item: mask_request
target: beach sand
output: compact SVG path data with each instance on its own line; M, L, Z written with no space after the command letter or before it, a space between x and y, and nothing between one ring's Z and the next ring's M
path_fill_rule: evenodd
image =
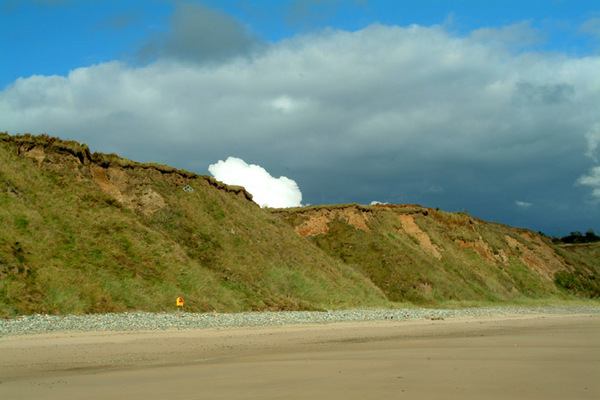
M0 339L0 399L278 399L545 399L600 399L600 316L579 314L490 318L345 323L275 327L211 329L186 331L85 333L68 332L39 335L7 336Z

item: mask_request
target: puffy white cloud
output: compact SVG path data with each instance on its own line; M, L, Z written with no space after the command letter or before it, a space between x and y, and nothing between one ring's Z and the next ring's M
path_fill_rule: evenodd
M302 194L298 186L295 181L283 176L275 178L268 173L265 169L258 165L248 164L241 159L233 157L228 157L226 161L221 160L214 164L211 164L208 168L211 174L217 179L227 184L234 185L244 186L246 190L253 195L253 200L262 207L284 208L289 207L297 207L301 206Z

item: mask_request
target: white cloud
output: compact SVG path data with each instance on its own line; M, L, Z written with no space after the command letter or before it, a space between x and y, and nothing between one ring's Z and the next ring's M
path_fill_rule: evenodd
M577 180L576 185L582 185L590 187L592 190L591 197L600 201L600 166L595 166L590 169L587 174L584 174ZM588 147L586 155L591 158L597 163L599 160L599 154L598 150L600 146L600 121L592 126L585 136L587 140Z
M532 206L534 204L530 202L520 201L516 200L515 203L516 205L522 208L527 208Z
M272 100L271 105L274 109L281 112L286 114L294 112L302 111L307 105L305 101L297 99L284 95L282 95Z
M600 200L600 165L595 167L591 168L588 174L582 176L578 179L577 184L591 187L592 191L592 195L596 200Z
M590 157L596 161L598 161L598 156L596 155L599 149L600 143L600 122L594 124L588 132L587 131L586 137L588 144L588 150L586 155Z
M371 205L389 205L389 203L387 202L372 201L370 204Z
M248 164L241 159L233 157L228 157L226 161L221 160L214 164L211 164L208 168L211 174L217 179L227 184L234 185L244 186L246 190L252 194L254 201L262 207L272 207L276 208L297 207L301 206L302 194L296 182L288 178L283 176L275 178L268 173L265 169L258 165Z

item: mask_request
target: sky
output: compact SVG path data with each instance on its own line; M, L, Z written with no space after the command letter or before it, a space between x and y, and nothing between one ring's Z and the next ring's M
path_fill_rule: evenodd
M49 135L88 144L92 151L115 154L140 162L154 162L213 176L227 183L246 186L259 205L272 207L356 203L418 204L447 211L462 211L482 219L562 237L572 232L600 231L600 4L594 0L503 0L398 0L180 1L158 0L5 0L0 3L0 131Z

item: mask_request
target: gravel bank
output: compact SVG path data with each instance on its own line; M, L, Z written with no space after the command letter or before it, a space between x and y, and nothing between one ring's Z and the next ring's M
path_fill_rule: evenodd
M206 313L157 313L139 312L112 314L69 315L65 316L45 315L24 316L10 319L0 319L0 336L9 335L38 334L65 331L85 332L100 331L142 331L199 329L260 326L278 326L294 324L323 324L339 322L352 322L389 320L440 319L463 317L525 316L551 314L600 314L600 306L575 306L571 307L490 307L451 309L359 309L318 312L299 311L281 312Z

